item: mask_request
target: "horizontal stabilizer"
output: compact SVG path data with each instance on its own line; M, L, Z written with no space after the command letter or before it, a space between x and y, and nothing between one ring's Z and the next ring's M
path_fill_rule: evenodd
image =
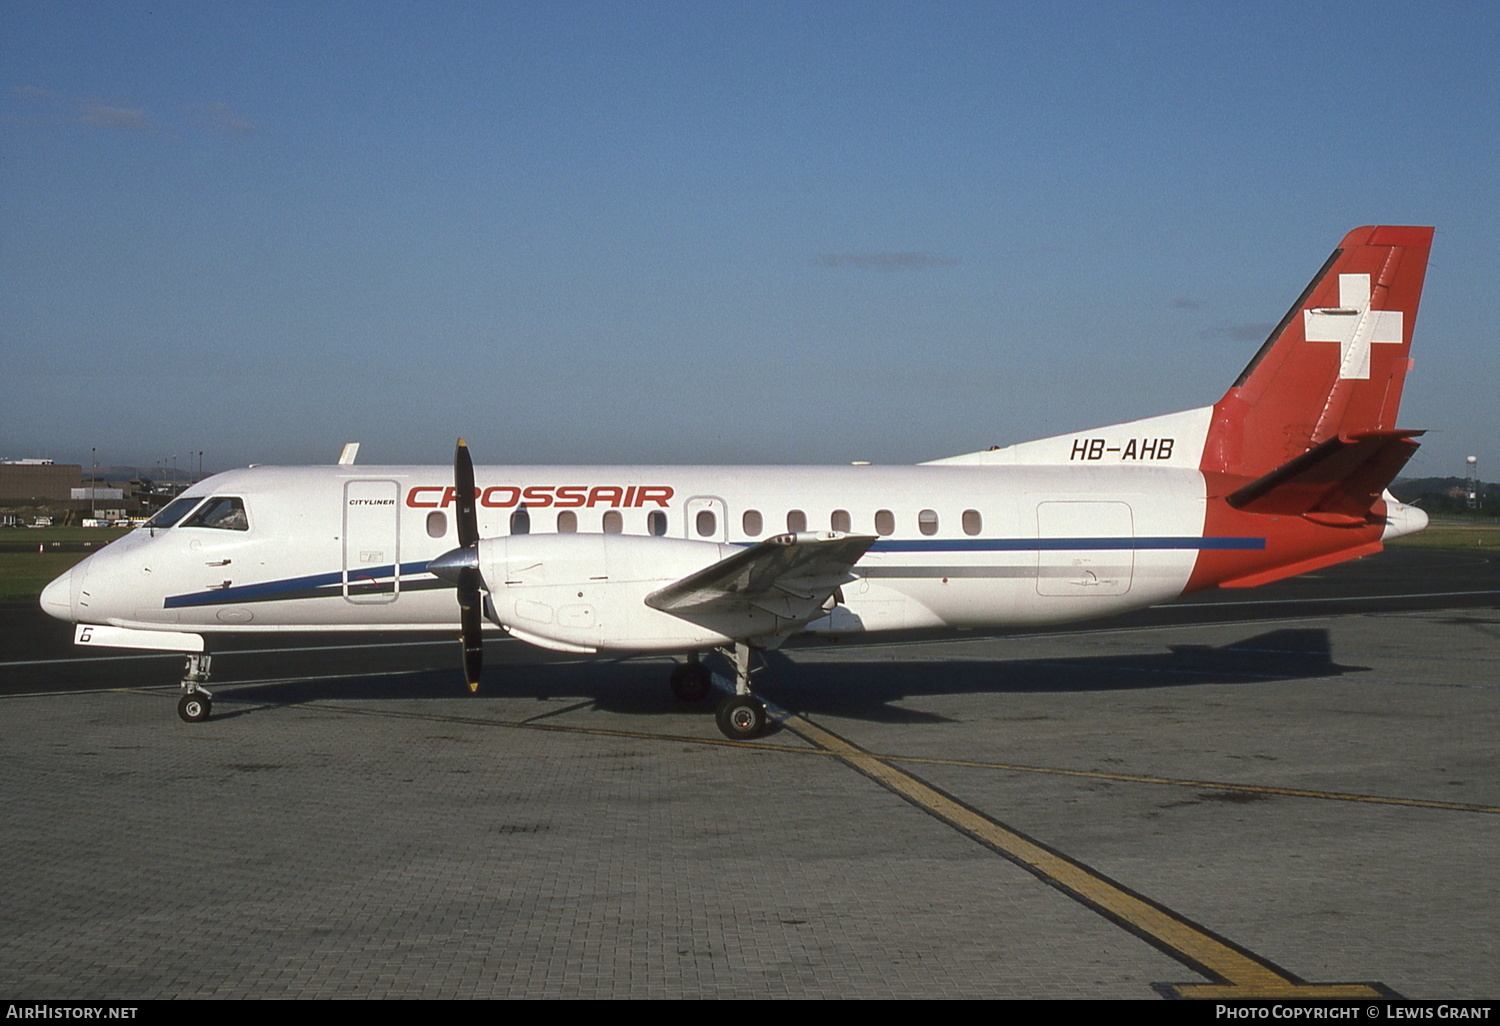
M784 534L762 541L646 596L644 604L733 637L752 637L792 628L821 614L837 588L853 579L849 569L863 556L877 538L831 532Z
M1303 516L1332 525L1364 524L1375 502L1420 445L1414 440L1422 431L1370 430L1333 437L1229 495L1228 505L1253 513Z

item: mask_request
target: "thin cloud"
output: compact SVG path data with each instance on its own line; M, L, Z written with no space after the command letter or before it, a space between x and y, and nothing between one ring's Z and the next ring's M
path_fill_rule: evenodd
M107 102L94 98L81 98L36 86L11 86L4 94L18 105L15 110L31 110L29 117L58 124L83 124L90 127L137 133L164 133L174 137L184 126L206 134L244 136L257 132L257 123L232 109L228 103L216 102L185 106L186 125L170 119L165 123L151 116L147 109L118 102Z
M148 130L150 126L146 111L139 108L119 107L87 101L80 104L81 119L86 123L98 127L140 132Z
M867 252L863 253L832 253L820 255L811 262L817 266L835 268L850 267L858 269L887 271L902 270L919 270L953 265L956 261L951 258L938 256L925 252Z
M61 95L53 91L33 86L13 86L9 91L12 96L32 102L46 104L55 103L64 99Z
M60 123L72 120L75 115L75 106L66 96L48 89L32 86L16 86L8 89L6 95L14 104L8 106L17 113L13 115L7 110L6 120L11 122Z
M1196 309L1200 308L1202 304L1197 300L1187 297L1178 297L1172 301L1171 306L1174 309Z

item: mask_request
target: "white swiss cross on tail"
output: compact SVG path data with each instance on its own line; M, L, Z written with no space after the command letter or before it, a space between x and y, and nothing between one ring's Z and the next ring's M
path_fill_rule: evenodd
M1400 344L1403 337L1403 315L1401 311L1373 311L1369 309L1371 294L1369 274L1339 274L1340 307L1336 309L1317 308L1304 311L1306 340L1310 342L1338 342L1341 346L1340 379L1368 379L1370 375L1370 344Z

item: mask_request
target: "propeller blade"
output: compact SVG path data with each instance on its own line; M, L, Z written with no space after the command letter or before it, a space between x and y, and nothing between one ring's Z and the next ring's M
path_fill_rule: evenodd
M455 449L454 466L455 496L458 540L461 547L473 547L479 539L476 509L474 468L466 443L463 438L459 438Z
M482 669L483 649L479 586L480 574L476 567L465 567L459 573L459 582L457 586L461 617L461 636L465 678L471 693L477 692Z
M461 637L465 678L471 693L477 692L482 669L483 649L480 591L482 580L478 567L477 544L480 538L477 524L475 479L472 460L465 439L458 438L454 459L454 477L457 533L460 548L439 559L451 561L460 609Z

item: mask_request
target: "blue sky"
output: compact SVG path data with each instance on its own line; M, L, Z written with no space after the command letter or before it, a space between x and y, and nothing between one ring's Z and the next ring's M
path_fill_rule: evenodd
M1500 473L1500 353L1483 298L1500 296L1500 6L1490 4L780 3L7 3L0 25L0 456L141 465L203 449L209 470L257 462L332 462L344 440L362 441L361 462L446 462L460 433L483 462L908 462L1214 402L1348 228L1375 222L1438 226L1401 421L1432 430L1408 473L1460 474L1465 454Z

